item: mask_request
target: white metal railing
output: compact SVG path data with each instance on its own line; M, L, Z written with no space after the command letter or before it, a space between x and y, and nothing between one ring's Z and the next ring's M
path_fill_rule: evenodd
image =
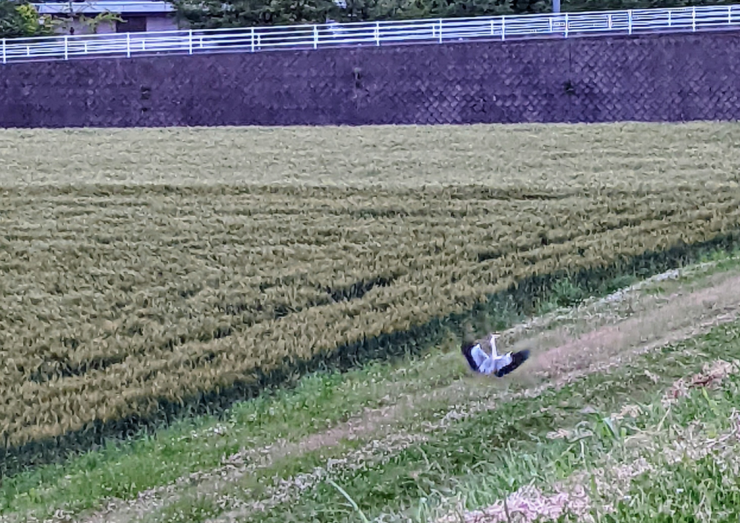
M690 32L735 29L740 29L740 5L612 11L467 18L438 19L360 23L287 26L208 30L178 30L172 31L9 39L0 41L0 58L3 64L32 61L63 60L91 57L127 57L160 54L191 54L240 51L249 52L285 49L314 49L343 46L365 46L396 45L408 43L442 43L446 42L548 38L567 38L584 36L638 34L668 32Z

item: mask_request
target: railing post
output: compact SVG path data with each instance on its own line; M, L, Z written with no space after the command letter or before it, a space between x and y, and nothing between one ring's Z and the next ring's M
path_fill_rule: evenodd
M728 24L732 24L732 5L729 5L728 8Z
M673 25L672 15L673 9L668 9L654 12L644 18L638 18L639 26L635 25L633 9L627 9L628 29L628 35L635 35L635 29L647 30L653 28L666 28L660 20L660 16L666 16L667 27L672 29ZM77 55L96 52L88 48L88 43L85 38L75 38L63 34L63 60L71 60L72 51ZM701 12L702 20L698 20L696 5L692 7L692 32L697 32L699 23L703 23L702 28L709 25L721 24L722 15L721 8L713 8L714 16L705 15ZM553 34L559 32L560 23L564 23L564 38L569 38L569 22L571 18L568 12L560 14L549 14L548 19L549 31ZM132 48L131 33L126 32L126 57L131 58L133 51L146 51L146 34L137 36L141 39L141 46L137 45L135 49ZM444 41L444 18L439 18L436 26L431 20L425 22L430 24L432 29L431 37L438 40L441 45ZM495 35L496 27L500 19L501 40L506 41L506 16L502 16L495 19L489 19L491 36ZM624 31L619 18L626 13L622 11L617 14L616 25L614 21L614 13L607 13L608 31ZM377 20L373 26L369 24L364 25L365 30L374 27L374 33L372 37L376 46L381 46L381 22ZM324 30L325 24L313 24L313 49L318 49L321 42L320 31ZM9 60L7 39L0 37L0 54L3 64L7 64ZM255 27L251 27L251 51L256 53L256 48L260 46L260 33ZM736 19L733 15L733 5L728 5L725 19L727 24L740 24L740 15ZM194 54L194 30L188 30L187 48L190 55ZM685 28L685 16L679 12L679 19L676 28ZM11 41L15 57L18 52L14 50L22 48L23 44L16 45ZM203 40L210 37L199 35L200 48L204 45ZM37 50L30 54L30 46L27 46L27 56L36 56ZM580 23L580 17L576 14L575 26ZM77 42L73 50L70 45L70 40ZM479 27L482 30L486 23L484 19ZM366 39L366 32L362 42L369 43ZM514 36L520 33L515 27ZM457 32L453 26L451 34ZM580 28L575 27L577 34ZM486 34L481 31L480 36ZM157 47L153 44L152 50ZM604 18L600 17L602 24ZM307 41L303 40L303 46Z

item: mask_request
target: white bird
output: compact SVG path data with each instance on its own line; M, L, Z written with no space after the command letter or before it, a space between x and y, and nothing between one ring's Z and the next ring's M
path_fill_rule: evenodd
M461 348L462 353L465 357L471 369L475 372L486 375L494 375L498 377L502 377L519 367L529 356L529 351L525 350L516 352L508 352L502 355L497 354L496 339L501 336L496 333L491 333L488 340L480 339L469 342L463 341ZM491 354L487 354L482 347L486 343L490 346Z

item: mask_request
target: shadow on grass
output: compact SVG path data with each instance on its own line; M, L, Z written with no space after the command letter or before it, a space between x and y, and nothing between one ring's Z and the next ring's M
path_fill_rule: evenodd
M732 233L700 244L676 246L666 251L645 253L637 257L621 260L607 267L581 270L572 274L562 271L547 275L530 277L493 296L466 313L436 319L424 325L402 332L397 332L339 347L330 354L297 364L287 361L281 369L239 382L224 390L203 392L180 403L160 401L156 414L147 418L133 415L110 423L96 422L86 429L16 447L0 448L0 479L30 467L62 461L72 455L91 450L110 442L122 442L165 427L176 421L202 415L222 416L234 403L250 399L280 387L293 387L304 374L324 370L345 371L374 360L393 361L422 353L440 343L449 332L461 337L471 325L481 332L489 329L502 330L539 311L543 305L572 306L589 297L606 295L639 279L644 279L667 270L695 263L711 253L735 251L740 245L740 233Z

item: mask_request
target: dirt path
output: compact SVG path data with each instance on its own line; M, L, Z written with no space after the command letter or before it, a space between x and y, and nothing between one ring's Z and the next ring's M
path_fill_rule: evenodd
M707 332L717 325L738 319L740 313L740 276L715 278L711 287L690 293L677 293L669 295L663 307L647 309L641 314L595 330L538 354L533 359L533 371L545 380L539 385L514 394L504 393L486 397L486 401L460 402L459 383L431 393L434 397L446 396L454 406L439 421L425 425L423 434L444 429L448 424L460 421L480 411L495 409L502 401L524 396L531 397L541 394L546 389L560 387L588 374L607 371L640 354ZM298 483L302 490L317 484L327 473L326 469L318 467L313 472L285 480L280 487L266 493L265 497L250 503L240 503L238 508L224 514L209 523L235 523L251 512L262 510L294 499ZM384 436L376 432L372 435L377 438L370 444L382 450L397 445L398 433L386 430ZM572 367L554 364L570 357L579 359ZM352 458L341 460L344 469L353 469ZM415 442L413 434L406 437L407 447ZM248 473L248 469L242 469L235 479ZM416 403L423 401L426 394L414 399ZM549 338L552 334L543 332L541 336ZM533 342L537 337L521 341ZM362 448L360 454L366 459ZM387 429L394 428L391 422Z
M707 278L699 287L674 283L676 291L667 295L649 295L636 291L618 293L618 298L607 298L578 311L561 326L552 327L563 319L552 314L550 320L539 320L515 327L503 333L503 341L512 349L528 348L534 352L530 361L515 378L529 386L521 395L535 395L550 387L557 387L587 373L607 371L633 355L700 334L721 323L732 321L740 316L740 277L735 273L720 273ZM135 521L178 500L184 495L195 492L216 497L220 491L256 468L269 466L276 456L296 455L313 450L335 446L347 438L371 439L374 445L398 437L396 426L413 405L445 398L451 406L450 413L441 419L442 424L484 409L494 408L501 395L509 395L505 389L481 402L474 380L462 380L446 387L409 397L398 397L396 404L381 409L367 410L363 415L323 432L309 436L298 443L277 442L271 446L245 450L228 457L218 469L184 476L172 484L141 493L137 499L130 501L111 500L103 510L76 519L60 514L51 521L82 521L86 523L126 523ZM229 521L236 515L232 511L220 520ZM408 444L413 444L414 438L400 438ZM254 507L270 501L266 499L262 501L255 500Z
M689 426L679 428L673 427L671 435L672 445L657 439L667 435L659 430L662 423L625 440L639 439L639 443L620 448L621 452L612 452L600 459L597 466L592 466L590 470L581 470L552 485L553 494L544 494L532 484L525 485L501 500L485 508L469 511L459 504L449 514L437 519L435 523L505 523L512 521L531 523L542 519L553 520L562 516L567 510L577 516L579 521L588 522L595 521L590 512L596 506L588 493L592 484L603 498L615 500L627 495L633 479L642 473L655 471L655 465L644 459L647 454L662 456L669 464L687 459L698 460L718 450L726 465L730 462L735 476L740 466L740 456L737 452L740 441L740 416L735 410L730 417L732 424L730 429L714 438L709 438L698 423L692 422ZM703 371L691 377L678 380L666 393L665 398L672 402L689 388L713 386L731 374L736 374L740 369L737 364L719 360L706 364ZM610 417L614 419L637 416L640 407L627 405L618 413L612 413ZM611 512L612 506L601 503L601 510ZM557 433L554 437L570 437L574 435Z

